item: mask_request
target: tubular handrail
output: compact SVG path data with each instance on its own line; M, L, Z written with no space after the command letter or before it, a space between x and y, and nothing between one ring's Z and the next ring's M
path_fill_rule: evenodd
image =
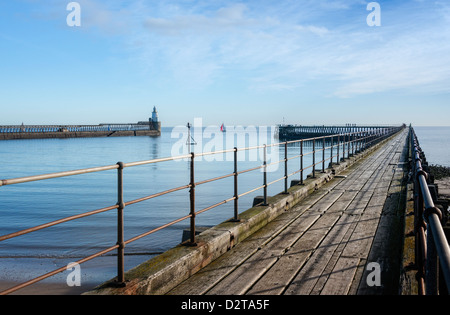
M50 227L67 222L77 219L83 218L89 216L100 213L119 208L117 207L119 206L115 205L113 206L107 207L99 209L68 217L51 222L43 224L16 232L1 236L0 237L0 241L2 241L23 235Z
M238 148L209 152L194 153L164 158L126 163L120 162L112 165L24 177L0 180L0 186L14 185L23 183L57 178L111 170L117 170L118 185L117 198L117 204L72 216L5 235L0 235L0 242L9 239L73 220L112 210L117 209L118 217L117 229L118 239L115 245L80 260L76 263L82 263L117 249L117 263L118 269L117 280L118 284L124 285L124 247L128 244L184 220L190 219L190 235L189 244L195 245L195 216L229 202L234 201L234 220L239 221L238 201L241 197L262 189L264 190L264 201L261 205L267 205L267 188L277 182L284 180L285 184L284 192L287 193L287 181L290 176L300 173L299 185L303 184L304 171L311 168L314 178L316 166L322 163L322 172L325 172L325 161L330 161L330 167L335 157L337 165L347 155L347 159L358 151L362 151L402 130L404 126L399 127L381 128L376 132L370 131L366 132L362 131L311 138L250 147ZM123 240L123 209L133 204L189 188L190 196L190 213L177 219L127 240ZM190 183L129 201L123 201L123 172L124 168L178 160L185 159L190 160ZM208 155L229 153L234 151L234 172L200 181L195 181L195 162L196 158ZM195 210L195 190L197 186L224 179L234 177L234 196L199 210ZM237 153L243 151L264 149L264 157L262 165L238 171L237 166ZM263 169L263 184L244 192L238 192L238 181L239 175L253 171ZM0 293L0 295L8 294L66 270L66 266L16 286ZM268 147L284 146L284 158L272 163L267 163L266 151ZM267 168L272 165L285 163L283 176L272 181L267 182ZM300 154L288 160L287 153L287 145L299 143ZM299 169L289 174L287 161L298 157L300 161ZM304 167L302 159L311 153L313 157L313 164ZM312 151L304 152L304 144L312 141ZM322 151L322 161L315 162L315 155ZM317 150L316 145L316 140L322 140L322 147ZM325 146L325 139L330 139L331 146ZM331 150L329 157L324 157L327 149ZM337 152L333 155L333 147Z
M413 162L414 201L416 222L416 241L418 252L416 259L418 267L418 271L417 276L420 295L433 295L438 294L438 263L443 276L448 292L450 288L450 248L444 232L442 226L441 222L443 218L442 213L435 205L428 186L428 174L423 168L426 164L424 154L418 143L418 139L412 127L410 127L410 139Z

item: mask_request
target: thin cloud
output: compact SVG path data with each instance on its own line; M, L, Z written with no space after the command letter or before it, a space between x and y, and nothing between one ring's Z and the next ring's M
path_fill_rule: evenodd
M322 83L323 94L345 97L403 89L427 90L431 88L448 93L450 84L450 34L449 30L450 10L448 4L441 2L434 3L415 1L395 5L389 2L381 2L383 23L381 27L371 28L365 24L367 1L354 0L350 1L261 1L257 4L250 2L210 1L185 2L175 1L138 1L106 2L97 0L79 0L83 10L83 23L86 28L97 28L107 35L125 35L120 40L125 40L123 49L129 52L130 58L141 64L143 69L154 82L173 82L179 87L205 89L214 84L227 85L228 81L240 80L248 89L295 90L312 81Z

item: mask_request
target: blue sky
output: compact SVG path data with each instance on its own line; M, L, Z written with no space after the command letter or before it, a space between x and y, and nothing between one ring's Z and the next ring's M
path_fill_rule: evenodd
M0 124L94 124L106 122L135 122L150 117L153 106L157 106L163 126L177 126L201 117L204 125L275 125L283 122L297 124L387 124L410 123L416 126L429 125L450 125L450 3L446 1L407 0L399 1L378 1L381 8L381 26L369 27L366 22L368 1L353 0L205 1L79 0L81 11L81 27L69 27L66 22L68 0L9 0L0 2Z

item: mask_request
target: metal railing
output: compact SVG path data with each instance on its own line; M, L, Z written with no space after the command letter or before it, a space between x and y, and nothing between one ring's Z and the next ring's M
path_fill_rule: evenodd
M81 264L117 249L117 285L125 285L124 264L124 253L126 245L168 227L185 220L190 219L190 238L187 244L196 245L196 216L221 205L234 201L234 210L233 217L234 221L239 221L239 211L238 202L239 198L262 189L264 196L262 205L268 205L267 190L269 186L284 179L284 193L288 193L288 178L299 174L298 184L303 186L304 172L310 169L313 178L319 166L324 173L328 160L330 166L368 148L402 130L404 126L396 127L382 128L368 132L364 131L299 140L289 141L267 145L261 145L252 147L236 148L211 152L193 153L172 157L127 163L119 162L113 165L18 178L0 180L0 187L4 186L77 175L112 170L117 170L117 204L68 217L9 234L0 236L0 242L66 222L117 209L117 242L113 245L76 262L77 264ZM184 185L129 201L124 201L123 186L123 170L126 168L178 160L187 158L190 162L190 175L189 182ZM124 208L134 204L185 189L189 189L189 213L179 218L127 240L124 240ZM234 152L234 171L228 174L200 181L195 182L195 159L207 155L221 154ZM196 187L212 182L233 177L233 195L228 198L200 210L196 210ZM238 172L238 152L263 149L263 159L262 164ZM263 176L261 185L244 192L239 193L239 175L257 170L262 170ZM65 266L1 292L2 295L8 294L67 270ZM267 180L267 169L271 164L284 163L284 176L269 182ZM267 148L276 146L284 148L284 158L269 164L266 157ZM299 168L291 173L288 172L288 160L299 159ZM297 155L288 158L287 151L289 145L299 146L299 151ZM312 164L304 167L304 157L308 155L312 155ZM322 152L322 160L316 162L316 154ZM317 148L318 143L321 143L321 147ZM306 152L309 147L312 151ZM330 154L326 156L328 149Z
M412 159L412 172L414 184L414 206L415 218L416 250L416 262L418 269L417 277L418 283L418 290L420 295L435 295L439 293L439 280L445 282L447 293L450 287L450 248L442 227L443 214L440 209L436 207L429 189L427 180L429 179L428 173L423 169L427 166L424 153L421 149L416 135L412 126L410 129L410 136ZM441 270L442 277L440 279L439 270Z

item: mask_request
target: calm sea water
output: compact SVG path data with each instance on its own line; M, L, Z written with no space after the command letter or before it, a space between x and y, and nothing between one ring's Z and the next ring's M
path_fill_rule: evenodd
M175 128L163 128L161 137L136 137L18 140L0 142L0 179L5 179L115 164L119 161L126 163L167 157L187 153L186 134ZM117 204L117 170L0 187L0 236L69 216ZM61 261L68 263L116 244L116 210L73 221L5 241L0 242L0 280L20 280L24 277L33 277L60 267ZM124 169L124 199L128 201L189 183L189 161L181 160L128 168ZM125 207L125 240L172 221L189 213L189 190L184 190ZM236 147L254 146L279 142L273 134L273 128L263 129L244 129L237 135L204 129L192 135L197 142L193 151L213 151ZM134 254L134 263L146 260L150 255L168 250L180 243L183 230L188 228L190 222L184 221L126 246L126 254ZM450 128L436 128L416 127L416 133L430 163L450 166L449 156L450 144ZM196 211L200 210L233 196L233 177L196 187ZM233 173L233 153L203 157L195 162L196 181ZM197 225L212 226L231 218L233 214L233 201L197 216ZM263 173L258 170L239 175L239 194L263 185ZM238 157L239 170L255 167L262 164L262 150L241 152ZM244 211L252 206L253 198L264 193L261 189L239 199L239 211ZM268 183L284 176L284 164L278 164L269 169ZM268 163L284 159L284 147L280 150L268 150ZM115 276L115 266L98 275L96 281L100 283ZM284 180L270 186L268 190L269 197L284 190ZM291 159L288 165L290 174L299 169L299 159ZM288 146L288 157L299 154L299 146ZM19 262L30 262L33 267L23 271ZM304 166L311 164L312 155L305 157ZM316 155L316 162L322 159L322 153ZM298 173L288 180L300 178ZM126 264L126 269L134 266Z
M450 167L450 127L414 127L417 136L421 147L424 152L426 157L429 164L435 164Z

